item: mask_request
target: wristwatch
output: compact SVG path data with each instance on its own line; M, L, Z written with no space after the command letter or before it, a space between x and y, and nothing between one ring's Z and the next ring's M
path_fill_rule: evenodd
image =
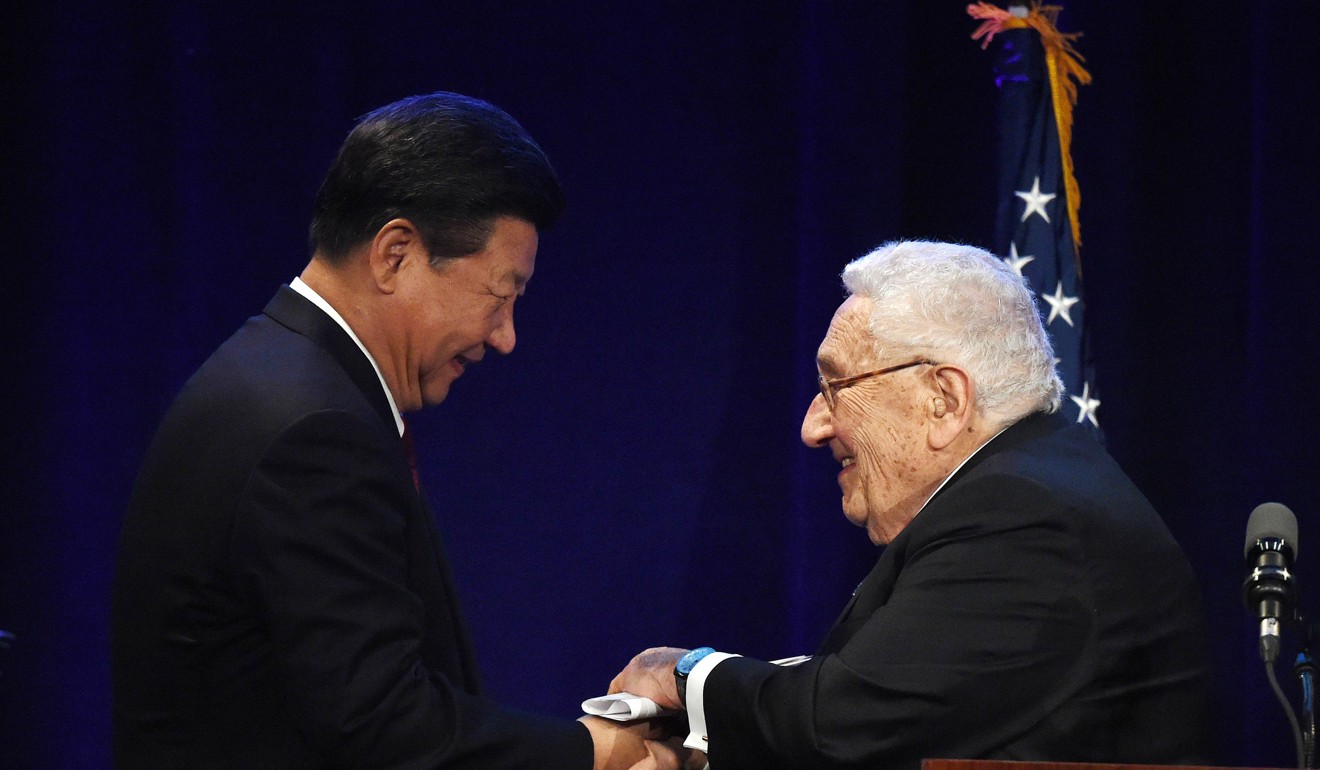
M710 647L699 647L688 652L680 658L675 667L674 672L677 692L680 703L686 708L686 689L688 676L697 663L715 650Z

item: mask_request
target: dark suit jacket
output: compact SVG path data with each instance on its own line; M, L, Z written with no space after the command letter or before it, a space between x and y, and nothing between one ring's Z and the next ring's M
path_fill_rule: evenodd
M591 768L593 748L585 726L506 711L481 696L474 661L433 517L417 489L381 384L365 355L334 321L296 292L284 286L261 315L251 319L206 362L185 387L162 423L139 476L122 535L111 606L115 763L122 768Z
M1201 763L1205 670L1200 596L1187 561L1155 511L1095 440L1057 416L1032 415L1005 431L967 462L887 548L811 662L785 670L748 658L731 658L713 668L704 691L712 768L719 770L790 768L916 768L924 757L1148 763Z

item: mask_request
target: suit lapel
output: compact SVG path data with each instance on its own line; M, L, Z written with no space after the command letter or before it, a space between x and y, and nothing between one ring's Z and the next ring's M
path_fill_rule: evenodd
M391 431L397 426L377 372L361 349L336 321L302 295L285 284L264 309L264 313L278 323L314 341L337 361ZM441 656L432 663L443 670L470 693L479 694L481 689L473 648L459 606L451 570L434 516L426 497L418 490L417 500L421 515L409 518L425 529L413 542L429 553L417 562L435 564L438 585L431 588L443 596L447 611L434 618L431 633L439 637L450 635L457 660ZM400 458L405 453L400 443ZM423 579L421 575L415 574L413 579Z
M898 554L903 548L897 541L887 546L870 573L859 585L815 654L822 655L838 652L865 622L876 609L886 603L892 591L898 570L896 564Z

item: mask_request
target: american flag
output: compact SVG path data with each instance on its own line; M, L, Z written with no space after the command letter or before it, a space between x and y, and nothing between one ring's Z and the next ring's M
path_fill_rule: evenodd
M1080 233L1077 217L1079 198L1070 156L1072 109L1076 96L1076 81L1085 84L1091 81L1070 42L1074 36L1059 33L1055 24L1058 6L1013 6L1007 11L983 2L968 7L968 14L983 21L973 38L984 38L983 47L994 43L996 83L999 89L1000 139L996 247L1007 265L1026 278L1036 295L1057 356L1057 368L1067 390L1061 407L1066 416L1091 428L1099 438L1099 395L1085 322L1086 312L1079 255Z

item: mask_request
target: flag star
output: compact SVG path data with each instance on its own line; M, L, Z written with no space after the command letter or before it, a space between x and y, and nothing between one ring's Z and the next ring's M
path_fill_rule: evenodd
M1070 316L1070 308L1080 301L1079 297L1065 297L1061 281L1058 281L1056 291L1053 295L1042 295L1042 299L1050 305L1050 312L1046 324L1050 324L1058 317L1062 317L1069 326L1075 326Z
M1032 189L1028 191L1016 191L1015 195L1023 199L1026 205L1021 220L1025 222L1032 213L1038 213L1048 224L1050 220L1044 206L1055 198L1057 194L1045 194L1040 192L1040 181L1038 175L1034 180Z
M1081 396L1070 396L1071 400L1076 403L1079 409L1078 424L1089 419L1094 427L1099 428L1096 412L1101 403L1098 399L1091 398L1089 392L1089 383L1084 383L1084 388Z
M1017 252L1015 243L1010 243L1010 256L1003 259L1004 263L1019 277L1023 277L1023 268L1036 257L1032 256L1019 256Z

